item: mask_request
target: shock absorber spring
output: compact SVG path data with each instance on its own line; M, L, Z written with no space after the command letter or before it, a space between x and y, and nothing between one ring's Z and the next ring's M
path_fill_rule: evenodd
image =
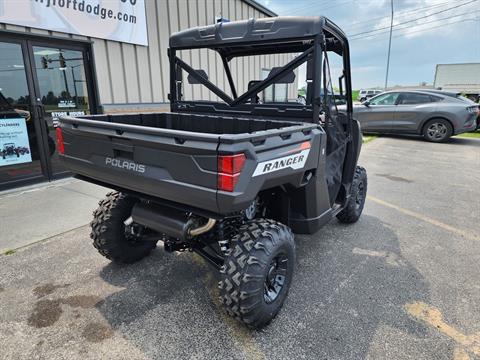
M217 230L218 242L221 252L226 256L228 255L230 250L229 245L229 239L225 239L224 236L224 222L220 221L217 226Z

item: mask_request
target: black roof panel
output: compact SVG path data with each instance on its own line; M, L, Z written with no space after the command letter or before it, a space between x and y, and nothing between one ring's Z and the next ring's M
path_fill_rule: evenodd
M323 32L327 19L322 16L314 16L310 17L298 16L283 16L281 17L274 17L236 21L224 23L220 23L187 29L172 34L170 38L170 47L175 48L192 48L199 47L216 48L228 45L240 45L246 43L251 44L256 42L260 43L278 40L283 40L305 38L311 38ZM330 21L328 25L334 25Z

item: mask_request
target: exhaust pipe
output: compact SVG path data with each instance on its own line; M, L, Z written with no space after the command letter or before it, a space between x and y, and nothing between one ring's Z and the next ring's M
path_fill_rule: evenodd
M184 241L192 237L200 235L212 229L217 220L209 218L206 224L193 229L194 224L193 220L188 217L186 213L175 209L157 204L147 203L149 204L138 202L132 209L131 217L124 222L127 225L132 222L145 226L158 232L180 240Z
M192 237L200 235L209 231L213 228L216 223L216 220L211 218L209 218L206 224L197 228L189 230L189 235Z

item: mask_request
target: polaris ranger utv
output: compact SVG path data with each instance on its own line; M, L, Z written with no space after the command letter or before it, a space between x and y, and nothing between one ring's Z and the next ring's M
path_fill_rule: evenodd
M292 281L295 256L294 233L313 234L334 217L345 223L353 223L359 219L366 199L367 179L365 170L357 165L362 139L358 122L352 118L352 108L349 48L346 36L335 24L323 17L277 17L262 19L230 22L189 29L173 34L169 42L170 84L170 112L128 115L98 115L61 118L57 129L58 149L63 162L78 178L116 189L100 202L91 224L93 244L103 256L115 262L132 263L148 255L161 239L167 252L193 250L220 271L220 295L227 312L251 328L261 328L270 322L280 310ZM295 54L284 66L273 68L264 80L252 80L244 93L238 96L231 65L234 58L280 53ZM210 80L205 70L196 70L178 55L181 50L211 49L221 57L229 89L224 91ZM263 102L258 94L274 84L291 84L296 77L295 69L305 62L307 89L305 103ZM347 103L346 111L339 112L328 93L333 93L327 56L333 52L343 59L343 70L338 83ZM214 94L214 100L190 101L183 94L185 72L190 83Z
M8 157L13 156L19 157L20 155L18 148L16 147L14 143L5 143L3 147L2 154L3 159L5 159L8 155Z

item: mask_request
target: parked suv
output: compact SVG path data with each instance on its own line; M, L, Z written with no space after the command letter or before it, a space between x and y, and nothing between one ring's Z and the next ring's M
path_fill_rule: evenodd
M393 133L414 134L423 136L426 140L434 142L444 142L454 135L475 130L477 126L476 122L479 115L479 105L468 99L458 94L436 90L411 90L407 91L390 91L376 96L359 105L354 105L354 115L360 121L363 132L382 133Z

